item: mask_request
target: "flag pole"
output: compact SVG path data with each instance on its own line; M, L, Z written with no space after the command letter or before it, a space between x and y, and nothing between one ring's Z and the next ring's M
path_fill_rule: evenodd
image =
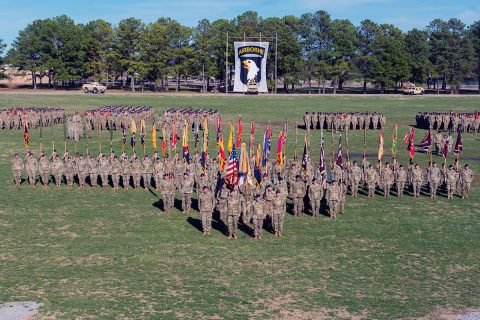
M347 125L345 129L345 135L347 136L345 136L347 152L347 162L351 161L350 160L349 155L349 149L348 134L349 129Z
M295 162L297 159L297 152L298 136L298 125L296 121L295 122L295 141L294 158Z

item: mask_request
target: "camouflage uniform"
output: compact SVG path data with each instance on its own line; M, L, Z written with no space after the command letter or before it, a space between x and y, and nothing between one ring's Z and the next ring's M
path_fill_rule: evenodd
M151 184L151 180L153 172L153 164L149 157L147 156L145 156L143 162L143 181L144 187L145 189L149 188Z
M213 193L209 190L204 190L207 192L200 192L198 196L198 201L199 209L202 221L202 227L204 234L209 234L211 230L212 215L215 205L215 201Z
M240 214L240 207L238 190L231 190L229 198L228 196L227 207L228 210L227 215L227 222L229 233L229 238L236 237L237 235L238 226L238 222Z
M130 177L131 165L127 156L122 155L121 161L121 165L122 171L121 169L122 177L122 184L124 189L128 189L130 184Z
M418 168L418 166L417 166L413 168L412 173L412 180L414 197L418 197L420 194L421 184L423 183L424 175L422 169Z
M174 206L174 195L175 191L174 187L174 183L171 177L172 176L166 175L162 184L162 192L164 211L168 213L170 213Z
M323 197L323 186L316 180L315 180L309 185L308 192L308 197L309 199L313 217L317 217L319 214L320 207L321 201Z
M88 172L88 167L86 159L85 160L81 154L78 159L76 161L76 170L79 183L80 188L81 187L84 187L85 185L86 176Z
M101 182L102 188L106 188L107 187L109 183L109 178L108 180L110 168L110 163L107 158L103 155L99 160L99 173L101 178Z
M468 199L471 185L474 175L472 170L467 166L465 166L465 168L460 172L460 176L462 195L462 199Z
M405 170L402 165L396 172L396 181L397 197L403 197L403 193L404 191L405 185L407 178L407 174L406 170Z
M352 166L350 173L351 189L351 193L353 197L357 197L358 195L358 189L362 179L362 169L355 164Z
M193 177L189 174L184 174L184 175L181 182L180 188L180 192L182 196L182 210L185 214L189 212L191 208L191 204L193 188ZM199 196L203 194L203 192L201 192Z
M280 236L283 231L283 225L285 214L285 199L281 193L282 192L277 192L272 202L273 204L273 212L272 223L275 233L276 236Z
M450 167L446 174L447 193L448 199L453 199L453 196L456 191L456 188L459 175L458 174L453 167L454 166L450 166Z
M367 169L366 174L366 182L368 190L368 197L374 197L375 195L375 190L378 179L378 174L376 170L372 167L371 166Z
M221 221L226 222L227 220L227 201L229 194L229 190L228 190L226 185L223 185L222 189L218 192L217 198L218 202L216 207L219 213L220 213L220 217ZM200 190L202 190L204 186L209 186L207 185L203 185Z
M122 171L122 167L117 157L116 156L112 159L110 169L111 177L114 189L118 189L120 180L120 175Z
M45 155L43 155L40 157L38 169L39 170L39 174L41 178L42 184L46 187L48 186L50 173L51 169L51 165L50 162Z
M64 170L65 169L63 161L57 156L53 161L52 166L52 171L55 179L55 183L57 187L60 187L63 178Z
M253 210L253 214L254 234L255 238L258 239L260 238L263 227L263 222L265 218L264 207L264 201L261 197L257 197L253 203L252 206Z
M429 174L429 182L430 194L431 198L435 198L436 196L437 191L441 178L441 172L439 168L435 165L430 169Z
M341 208L341 202L340 204L341 198L341 191L339 186L334 182L332 182L332 184L327 188L326 197L327 202L329 209L330 217L332 218L336 218L336 215L340 212Z
M131 166L131 171L133 179L133 184L135 189L137 189L139 186L140 188L140 183L143 170L142 164L138 158L135 158L132 163Z
M69 155L65 159L65 175L68 188L69 187L73 187L74 178L75 172L75 164Z
M294 212L295 216L299 217L303 211L303 207L304 205L303 200L306 192L305 191L305 184L301 179L299 176L292 187L292 195L294 202Z
M90 179L90 185L93 187L97 185L98 181L98 176L99 170L98 165L99 167L98 161L93 157L89 155L86 161L87 161L88 171Z
M253 212L252 211L252 204L254 200L253 187L247 183L245 183L239 187L240 195L240 201L242 212L242 219L244 224L250 224L252 217Z
M384 197L388 197L392 186L394 181L394 175L393 171L388 164L382 170L382 175L381 173L382 179L382 184L384 195Z
M12 160L12 171L14 179L14 181L16 185L20 185L21 181L22 178L21 178L23 170L23 162L21 158L20 158L17 153Z
M163 162L162 162L160 158L157 158L155 161L153 168L154 172L153 176L154 178L156 189L156 190L160 190L161 181L163 180L164 168Z

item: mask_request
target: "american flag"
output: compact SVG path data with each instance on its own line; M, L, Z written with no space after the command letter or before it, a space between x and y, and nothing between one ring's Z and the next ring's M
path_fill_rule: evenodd
M225 178L226 181L228 185L232 186L237 184L238 182L239 170L239 161L237 155L235 144L233 144L232 152L231 153L228 162L227 168L227 172Z

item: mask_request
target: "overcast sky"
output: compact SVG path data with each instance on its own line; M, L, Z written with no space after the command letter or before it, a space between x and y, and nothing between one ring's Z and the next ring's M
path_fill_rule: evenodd
M66 14L72 18L78 23L82 23L100 18L115 23L127 17L134 17L139 18L146 22L151 22L165 16L171 17L188 26L195 26L198 21L204 18L212 20L223 18L231 19L245 11L250 10L256 11L263 17L294 15L299 16L303 13L324 10L328 11L334 19L350 19L354 24L358 24L361 20L368 18L380 23L391 23L406 31L414 27L423 28L434 18L447 19L453 17L459 18L467 24L480 20L480 0L419 0L415 1L389 0L271 0L130 0L27 0L0 0L0 36L8 45L14 40L20 30L35 19L41 19Z

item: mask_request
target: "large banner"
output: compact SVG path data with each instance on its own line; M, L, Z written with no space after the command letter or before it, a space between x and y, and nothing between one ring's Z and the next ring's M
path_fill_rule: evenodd
M247 85L249 81L255 81L258 85L258 92L268 92L266 74L266 62L268 54L269 42L234 42L235 56L235 71L234 92L247 92Z

